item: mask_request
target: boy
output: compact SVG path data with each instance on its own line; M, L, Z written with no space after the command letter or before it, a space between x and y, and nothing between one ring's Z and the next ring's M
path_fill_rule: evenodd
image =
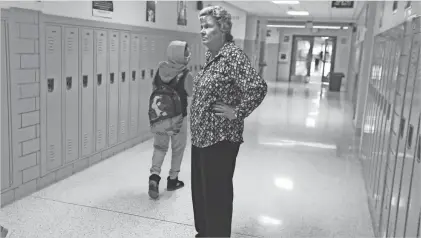
M161 167L169 147L169 143L171 140L172 156L171 167L167 181L167 191L173 191L183 187L184 183L177 178L180 171L181 164L187 140L187 115L188 99L192 94L193 82L193 78L187 67L191 56L187 43L183 41L172 41L169 45L167 49L168 60L160 63L153 82L154 88L158 85L163 83L175 90L179 97L180 101L182 115L179 121L175 123L172 133L156 133L154 136L154 150L152 160L152 166L150 170L149 185L149 196L154 199L158 198L159 194L159 187Z

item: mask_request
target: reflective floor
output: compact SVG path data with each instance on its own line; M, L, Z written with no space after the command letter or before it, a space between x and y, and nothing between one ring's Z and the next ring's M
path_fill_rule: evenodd
M353 155L351 114L342 94L321 91L320 85L310 84L289 85L285 83L269 84L269 93L263 104L246 120L245 142L240 149L234 180L235 194L232 237L272 237L277 238L326 237L373 237L360 163ZM156 202L147 196L149 170L152 153L152 141L148 141L8 206L1 210L0 223L12 231L11 237L41 237L45 238L90 237L137 237L167 238L172 237L191 237L195 235L190 187L190 148L187 149L180 176L186 183L186 188L173 192L165 192L166 179L161 182L161 198ZM167 177L170 161L169 157L164 163L162 177Z

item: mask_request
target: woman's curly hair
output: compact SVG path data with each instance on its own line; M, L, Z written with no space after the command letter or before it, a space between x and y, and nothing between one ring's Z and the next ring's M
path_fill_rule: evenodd
M227 10L220 6L209 6L207 7L202 9L199 14L199 19L201 19L207 16L210 16L214 18L218 26L223 33L225 33L227 42L228 41L233 41L233 36L231 35L232 23L231 19L231 15Z

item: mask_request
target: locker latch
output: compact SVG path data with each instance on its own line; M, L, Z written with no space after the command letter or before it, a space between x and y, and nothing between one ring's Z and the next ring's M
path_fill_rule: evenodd
M83 87L86 88L88 84L88 77L89 76L85 75L83 77Z
M136 79L136 71L132 71L132 81L135 81Z
M66 82L67 90L70 90L72 87L72 77L66 77Z
M47 80L48 92L53 92L54 88L54 78L51 78Z
M145 70L143 70L141 71L142 79L143 81L145 78Z
M113 84L114 82L114 73L110 73L110 83Z
M102 84L102 74L97 74L97 84L100 85Z
M122 82L125 82L125 76L126 76L124 71L123 73L122 71Z
M406 121L405 118L401 118L400 125L399 137L402 139L404 134L405 124Z
M412 140L414 128L413 125L410 124L408 135L407 148L410 149L412 148Z
M152 68L150 71L150 77L152 78L154 75L154 70Z

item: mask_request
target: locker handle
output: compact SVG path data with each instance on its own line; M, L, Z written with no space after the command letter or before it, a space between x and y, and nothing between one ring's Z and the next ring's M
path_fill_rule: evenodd
M407 138L408 139L407 144L407 148L410 149L412 148L412 142L413 132L414 128L412 124L410 124L409 129L408 135Z
M102 74L97 74L97 82L98 86L102 84Z
M66 82L67 90L70 90L72 87L72 77L66 77Z
M150 77L152 78L154 75L154 70L152 68L150 71Z
M83 87L86 88L87 88L88 82L88 76L87 75L83 75Z
M110 84L114 84L114 73L110 73Z
M136 71L132 71L132 81L135 81L136 79Z
M126 76L125 72L122 72L122 82L125 82L125 77L126 79L125 75Z
M400 125L399 137L402 138L403 138L405 126L405 120L406 122L405 118L401 118Z
M46 80L48 81L47 82L48 92L53 92L54 90L54 78L50 78Z
M417 162L420 163L421 161L421 135L418 135L418 139L417 154Z
M142 70L141 75L142 73L142 78L144 81L145 77L145 73L146 75L145 70Z

